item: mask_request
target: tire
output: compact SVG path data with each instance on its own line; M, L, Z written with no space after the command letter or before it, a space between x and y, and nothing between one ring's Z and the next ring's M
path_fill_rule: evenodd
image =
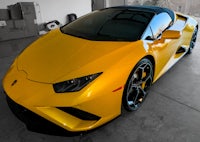
M194 31L191 39L189 48L187 52L187 54L191 54L196 42L198 30L197 26Z
M150 60L146 58L145 58L138 62L129 76L128 80L127 80L123 94L122 101L122 103L125 109L129 111L134 111L138 109L144 101L148 93L148 91L152 84L153 78L153 66Z

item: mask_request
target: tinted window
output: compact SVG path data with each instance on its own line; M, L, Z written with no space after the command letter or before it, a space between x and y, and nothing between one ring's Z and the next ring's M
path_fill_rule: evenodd
M95 40L114 41L135 41L141 38L141 36L146 28L146 27L152 18L154 14L149 12L137 11L125 9L110 8L112 9L107 9L93 12L87 15L82 17L71 23L61 28L61 30L63 33L91 40Z
M171 17L166 13L162 13L160 14L155 16L152 21L150 25L151 26L154 37L154 38L158 38L166 28L168 28L172 21Z

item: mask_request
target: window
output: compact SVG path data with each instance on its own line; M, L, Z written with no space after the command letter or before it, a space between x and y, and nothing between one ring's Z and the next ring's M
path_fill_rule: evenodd
M152 31L149 25L148 27L145 31L142 37L142 39L147 40L153 40L154 38Z
M104 41L135 41L140 39L144 31L154 15L154 13L135 10L133 10L112 8L110 9L106 9L94 12L82 17L67 25L61 28L61 30L63 33L78 37L84 38L84 39Z
M155 16L150 24L153 34L153 35L155 39L159 37L162 33L163 31L167 29L170 25L172 21L171 17L166 13L161 13Z

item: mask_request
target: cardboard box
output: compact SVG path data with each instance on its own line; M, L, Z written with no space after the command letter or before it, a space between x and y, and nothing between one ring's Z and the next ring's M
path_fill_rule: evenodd
M21 7L19 3L16 4L8 6L8 8L10 11L10 16L12 20L14 20L23 19Z
M0 20L5 20L3 21L8 20L10 19L9 10L7 9L0 9Z
M21 9L23 12L23 18L27 17L26 16L30 17L34 19L36 19L35 7L33 2L20 2L19 5L20 3Z
M14 27L15 29L24 30L26 26L25 21L23 20L14 20Z

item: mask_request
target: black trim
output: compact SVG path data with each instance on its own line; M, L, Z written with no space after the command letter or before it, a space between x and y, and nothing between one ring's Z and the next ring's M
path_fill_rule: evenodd
M181 46L176 52L176 54L183 53L185 53L187 51L185 47Z
M99 120L100 118L100 117L90 113L86 112L85 111L70 107L56 107L59 109L63 111L76 117L82 120Z
M18 119L25 123L26 126L28 130L35 132L47 134L51 135L66 136L73 136L78 135L81 133L79 132L72 132L68 131L61 127L43 118L22 106L14 102L10 97L6 95L6 97L7 103L11 110L15 115Z

